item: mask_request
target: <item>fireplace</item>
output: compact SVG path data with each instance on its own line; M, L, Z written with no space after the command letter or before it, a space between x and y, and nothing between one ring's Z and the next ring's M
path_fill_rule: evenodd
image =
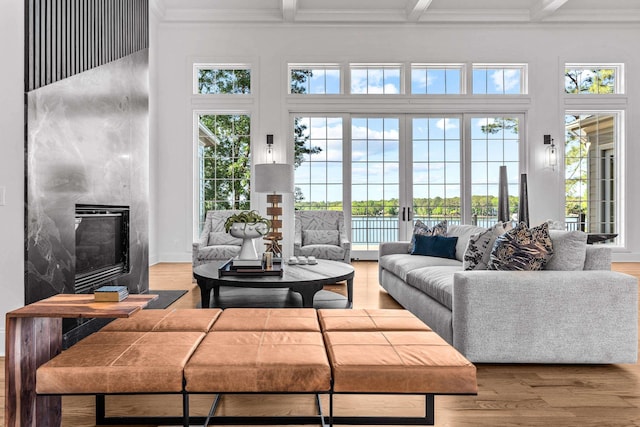
M123 275L129 273L129 207L114 206L76 205L75 222L75 293L91 293L94 289Z

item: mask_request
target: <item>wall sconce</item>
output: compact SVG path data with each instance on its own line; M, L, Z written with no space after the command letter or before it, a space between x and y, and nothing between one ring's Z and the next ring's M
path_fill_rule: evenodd
M558 160L557 149L554 143L554 141L551 135L544 135L544 144L549 145L546 150L546 161L548 166L554 170L557 165Z
M266 137L267 150L266 153L266 162L269 163L273 163L275 162L273 154L273 142L274 142L273 138L273 134L267 134Z

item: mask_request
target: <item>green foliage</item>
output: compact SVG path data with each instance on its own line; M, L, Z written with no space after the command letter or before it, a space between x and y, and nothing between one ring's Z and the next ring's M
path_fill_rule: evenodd
M433 198L414 198L413 213L415 217L461 217L461 203L459 197L446 198L437 197ZM397 217L399 213L399 199L383 200L353 201L351 205L351 212L353 216L383 217ZM494 196L478 195L472 197L472 214L481 217L491 217L497 215L498 198ZM295 206L296 210L343 210L343 205L341 201L334 202L297 202ZM518 213L519 197L509 196L510 213Z
M508 130L513 131L514 134L518 134L518 126L519 122L517 119L509 118L496 118L496 120L491 123L481 126L482 132L488 134L496 134L503 130Z
M204 115L200 117L200 121L215 137L215 143L201 148L201 175L203 179L204 207L202 215L208 210L223 209L248 209L250 202L250 117L246 115Z
M250 82L251 84L251 72L247 69L232 70L216 69L200 69L198 72L198 93L205 94L247 94L251 93Z
M266 225L266 229L264 230L256 228L256 230L259 234L263 235L267 233L271 226L271 221L266 218L261 216L257 211L253 210L249 211L245 211L229 216L226 220L224 225L226 233L227 231L228 233L234 223L244 223L246 228L247 224L251 225L255 225L260 223Z
M597 94L609 94L614 93L615 85L615 69L565 69L565 92L572 94L582 94L586 93Z

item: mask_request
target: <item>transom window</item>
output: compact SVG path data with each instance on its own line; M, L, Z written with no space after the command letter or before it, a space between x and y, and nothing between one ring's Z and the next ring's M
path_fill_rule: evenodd
M251 94L251 70L248 65L240 64L228 64L224 65L214 64L194 64L194 94Z
M351 94L398 94L402 93L401 78L402 70L402 66L397 64L386 64L382 65L368 64L351 64L350 68L351 86Z
M339 64L313 64L309 65L301 64L290 64L289 69L290 87L289 89L291 94L341 94L341 72Z
M411 94L461 94L463 85L463 65L449 64L442 65L438 64L412 64L411 69Z
M521 94L527 94L527 89L526 81L527 77L527 68L526 64L473 64L473 69L472 94L479 94L500 95Z
M622 64L593 64L589 65L571 64L566 64L564 76L564 88L566 94L592 94L596 95L624 93L622 82Z

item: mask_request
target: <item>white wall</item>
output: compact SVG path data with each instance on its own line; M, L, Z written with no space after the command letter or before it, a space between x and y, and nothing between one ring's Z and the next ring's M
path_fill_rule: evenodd
M24 176L24 73L23 44L24 2L20 1L0 2L0 56L3 64L0 68L0 186L5 188L5 204L0 206L0 352L4 356L5 344L5 313L24 305Z
M191 64L194 59L202 61L253 61L258 71L258 86L254 99L247 107L253 109L252 119L255 154L264 147L265 133L276 134L276 149L281 153L293 152L285 140L288 133L288 110L294 108L286 96L286 62L523 62L529 64L529 97L514 108L528 116L525 137L531 223L564 217L564 185L562 175L544 166L545 147L542 143L544 134L551 134L560 145L563 139L565 102L562 94L563 62L625 62L627 77L627 95L620 102L627 105L627 148L625 161L627 168L626 182L630 184L640 180L640 170L632 159L640 159L640 144L636 144L635 135L640 135L640 86L635 78L640 70L640 57L635 54L640 33L638 26L542 25L535 26L439 25L384 25L336 26L308 25L170 24L164 23L159 26L156 42L160 48L156 60L151 66L157 73L157 130L158 160L156 181L158 198L152 210L157 224L156 252L158 261L191 261L190 248L193 237L193 177L192 106L196 105L191 96ZM627 246L618 250L614 259L640 261L640 228L634 214L640 210L640 193L628 191L624 200L626 216ZM507 103L490 105L473 101L464 108L469 112L497 112L514 106ZM444 107L436 102L413 105L404 101L397 109L407 111L441 111ZM291 200L288 200L284 229L286 234L291 224ZM374 104L356 108L375 110ZM257 208L263 209L264 202L261 198Z

